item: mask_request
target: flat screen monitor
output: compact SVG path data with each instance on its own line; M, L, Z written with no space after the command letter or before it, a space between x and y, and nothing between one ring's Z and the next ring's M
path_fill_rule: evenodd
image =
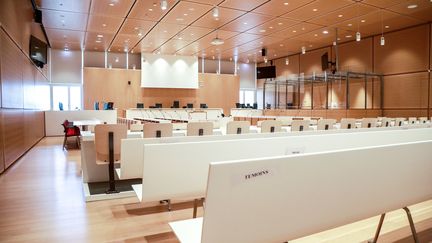
M328 58L328 54L327 52L321 56L322 71L324 71L328 70L329 66L328 64L329 64Z
M30 56L31 60L35 63L35 65L41 68L47 63L47 44L41 40L31 35L30 40Z
M144 108L144 104L142 103L137 103L136 108Z
M193 104L192 103L188 103L187 106L187 108L193 108Z
M179 103L180 105L179 101L173 101L173 108L180 108L180 106Z
M276 67L274 66L268 66L264 67L257 67L257 79L261 79L274 78L276 77Z
M155 106L155 108L162 108L162 104L160 103L156 103Z
M202 103L200 104L200 108L204 108L202 109L207 108L208 108L207 105L208 104Z

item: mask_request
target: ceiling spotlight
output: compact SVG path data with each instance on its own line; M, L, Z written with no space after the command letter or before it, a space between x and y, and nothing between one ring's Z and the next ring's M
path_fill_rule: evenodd
M326 30L325 30L321 33L326 34L330 33Z
M306 47L304 46L302 46L301 49L302 54L305 54L306 52Z
M264 63L267 63L268 61L267 57L264 57Z
M285 65L289 65L289 58L287 58L289 57L285 58Z
M217 6L213 8L212 13L212 14L214 18L218 18L219 16L219 9Z
M168 4L167 0L161 0L160 5L162 10L166 10L168 8Z
M340 18L344 16L341 14L338 15L339 19Z
M384 36L381 36L380 41L380 45L383 46L385 45L385 40Z
M284 2L285 7L286 6L290 4L288 2Z
M417 5L415 4L411 4L413 5L408 5L407 7L408 9L412 9L417 8Z
M357 42L361 41L361 34L362 33L358 32L356 34L356 40Z

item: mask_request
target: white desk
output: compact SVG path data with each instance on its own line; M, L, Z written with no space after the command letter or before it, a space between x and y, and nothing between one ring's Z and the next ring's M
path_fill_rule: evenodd
M179 221L169 223L170 226L180 242L183 243L200 243L201 241L202 228L203 222L203 218L201 217L197 218Z
M86 131L88 130L88 126L94 126L103 123L99 120L95 119L93 120L76 120L72 121L72 123L74 126L78 126L82 128L81 129L82 131Z

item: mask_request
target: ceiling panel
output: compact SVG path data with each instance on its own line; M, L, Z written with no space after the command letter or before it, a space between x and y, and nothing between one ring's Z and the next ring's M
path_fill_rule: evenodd
M425 21L432 21L432 3L431 1L419 0L410 0L412 1L401 3L399 4L389 8L389 10L402 14L408 15Z
M323 26L314 24L308 23L301 23L288 28L287 28L283 30L269 35L270 36L282 38L284 38L284 39L293 37L313 31L317 29L322 28L322 27Z
M294 10L302 6L312 2L316 0L273 0L253 10L253 12L272 16L274 17L283 15L284 14Z
M87 27L87 31L105 33L116 33L124 19L119 17L101 16L94 15L90 15Z
M155 38L168 39L176 35L182 30L186 28L186 26L185 25L181 25L168 23L159 23L150 31L149 35Z
M112 44L114 46L124 47L123 48L123 50L128 50L128 51L133 47L139 42L141 38L139 36L135 35L121 34L117 34Z
M70 1L50 0L36 0L35 2L39 9L55 10L62 11L76 12L87 13L89 12L90 4L90 0Z
M129 15L130 18L133 18L154 21L158 21L163 16L175 5L176 1L177 0L168 0L168 7L166 10L162 10L160 6L160 1L158 0L137 0Z
M323 15L349 5L355 3L350 0L332 0L330 5L329 0L317 0L295 10L281 16L284 17L297 20L304 21Z
M132 6L134 2L134 0L92 0L91 9L91 14L97 15L101 15L117 17L126 17L127 14Z
M86 32L85 41L85 45L87 48L87 45L95 46L99 46L103 49L105 50L108 49L109 45L113 39L114 35L114 34L107 33L101 34L98 32Z
M119 33L121 34L134 35L135 35L141 38L147 34L156 23L156 22L137 19L126 19L126 20Z
M199 27L189 26L184 30L180 32L177 36L184 40L193 41L198 39L214 31L212 30L214 29L203 28Z
M176 53L176 51L181 49L191 43L192 41L181 40L177 39L171 39L162 46L159 48L162 54L172 54Z
M271 1L269 0L249 0L245 1L241 0L226 0L219 6L230 8L246 11L249 11L265 3Z
M224 1L225 0L183 0L181 1L192 2L204 4L215 6L218 5Z
M180 1L162 20L162 22L179 24L188 25L195 21L197 19L202 16L210 10L211 10L213 6L196 3Z
M253 13L248 13L231 22L221 28L223 30L232 31L243 32L262 24L272 19L272 17L270 16Z
M69 43L67 42L83 43L84 39L85 32L81 31L74 31L66 30L52 29L46 28L46 32L50 42L54 41L58 42L62 42Z
M242 15L247 13L243 11L219 7L219 16L220 17L216 18L213 16L211 11L203 16L191 25L196 26L210 28L216 29L237 18Z
M294 25L299 24L299 21L290 20L285 18L276 18L263 24L253 28L247 31L247 33L257 34L264 35L268 35L282 30Z
M224 45L226 44L230 48L236 46L238 46L251 41L261 38L263 36L253 34L245 33L241 33L241 34L234 36L230 38L225 41Z
M404 16L399 15L393 12L387 11L381 11L379 10L357 18L340 23L334 26L342 29L349 30L355 32L359 31L364 35L380 34L383 30L384 32L406 27L415 25L421 23L421 21L410 17Z
M85 31L87 20L87 14L60 11L48 10L44 10L43 15L43 23L45 28L52 28L68 30L72 30Z
M406 2L406 0L363 0L362 3L367 4L381 8L386 8L390 7L399 3Z
M379 9L370 5L360 4L353 4L355 5L350 5L332 12L328 13L325 15L307 21L316 24L327 26L334 25L340 22L342 22L360 16L367 14L374 11L378 10Z
M78 51L81 50L82 46L80 43L70 42L64 43L66 42L61 41L61 42L56 41L52 41L51 43L50 41L51 47L51 48L56 49L63 49L74 50Z

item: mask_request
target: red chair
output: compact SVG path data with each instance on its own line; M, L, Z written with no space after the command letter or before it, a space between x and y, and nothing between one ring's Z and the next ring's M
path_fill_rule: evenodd
M64 129L64 133L65 135L63 145L63 149L67 148L66 147L67 139L69 137L76 137L78 147L80 146L79 141L80 131L79 127L73 125L73 123L72 123L67 120L65 120L62 125Z

